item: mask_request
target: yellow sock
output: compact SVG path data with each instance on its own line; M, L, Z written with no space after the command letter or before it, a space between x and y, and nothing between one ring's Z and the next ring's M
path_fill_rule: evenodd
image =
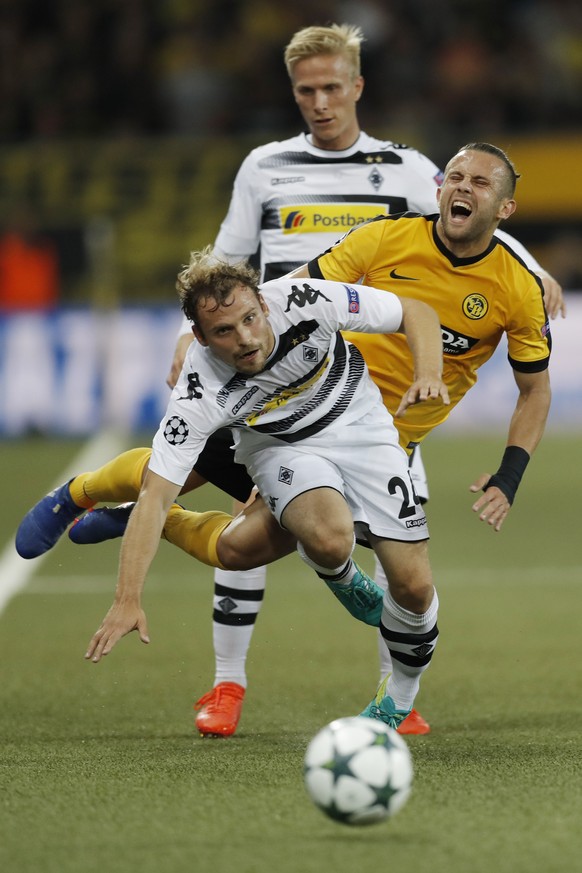
M144 470L148 463L151 456L151 448L135 448L121 454L95 471L81 474L73 479L69 486L72 499L80 507L89 508L100 502L112 502L119 503L137 499L141 486Z
M163 537L169 542L181 548L190 555L210 566L225 569L219 560L217 554L217 542L220 535L234 517L220 511L194 512L186 510L174 503L169 511L163 531Z

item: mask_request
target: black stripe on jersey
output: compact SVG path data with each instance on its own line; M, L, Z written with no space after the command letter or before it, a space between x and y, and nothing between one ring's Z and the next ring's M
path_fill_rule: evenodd
M263 425L257 425L253 427L253 431L275 435L279 432L285 431L319 407L326 398L336 386L346 371L346 344L341 334L337 332L336 338L333 363L322 385L310 401L285 419ZM326 365L325 359L298 381L285 386L284 390L288 388L294 388L307 381ZM258 409L266 405L277 397L280 392L276 392L261 401L261 405Z
M238 600L258 601L262 601L264 597L264 589L252 589L244 590L231 588L215 582L214 592L216 596L227 597Z
M279 335L278 340L277 348L274 353L265 366L264 370L268 370L284 358L300 344L306 341L319 327L319 323L315 319L302 321L295 325L290 326L285 332ZM297 386L308 377L304 377L296 383Z
M292 443L308 438L321 431L338 419L348 407L365 372L365 364L362 356L355 346L350 346L350 350L348 378L345 389L340 397L329 411L314 423L296 432L283 434L274 430L284 423L288 428L298 421L303 415L290 416L285 422L274 422L272 430L265 427L265 432L287 443ZM314 399L314 406L318 396Z
M356 152L348 156L334 158L327 156L322 157L306 152L296 152L288 151L269 156L259 160L258 165L260 169L273 169L285 166L312 165L368 164L372 165L385 164L394 164L399 165L403 163L402 157L394 152L381 150L376 152Z
M264 371L268 370L285 357L300 344L306 341L319 326L317 320L301 321L296 325L292 325L283 333L279 335L278 344L276 351L266 365ZM243 374L237 373L217 391L217 403L222 409L227 404L230 394L234 391L244 388L248 377ZM317 364L311 371L296 382L291 384L293 388L310 379L317 371L321 365Z
M272 262L264 265L264 273L262 278L262 282L266 282L275 279L279 278L303 265L304 261L302 262Z

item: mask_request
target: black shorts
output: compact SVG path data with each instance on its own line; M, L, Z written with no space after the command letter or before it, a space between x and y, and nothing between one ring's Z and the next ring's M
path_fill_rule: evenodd
M250 496L254 483L243 465L236 463L234 459L233 438L229 428L221 428L209 437L203 450L194 466L194 470L205 479L240 502L246 502Z

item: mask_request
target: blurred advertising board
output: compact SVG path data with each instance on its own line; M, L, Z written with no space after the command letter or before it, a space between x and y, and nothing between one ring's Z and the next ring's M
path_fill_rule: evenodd
M63 308L50 313L36 312L0 316L0 437L11 437L37 433L57 436L86 436L102 428L112 428L129 433L156 429L165 409L169 394L165 380L169 370L181 317L176 307L129 307L111 311L101 311L82 308ZM582 429L582 293L568 295L568 317L552 322L553 348L551 371L553 398L549 427L556 429ZM444 431L506 429L516 401L517 391L507 359L506 345L502 343L490 361L481 369L477 386L468 394L443 427Z

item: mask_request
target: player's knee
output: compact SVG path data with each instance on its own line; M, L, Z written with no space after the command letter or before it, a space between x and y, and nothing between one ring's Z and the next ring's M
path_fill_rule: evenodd
M333 531L326 527L317 529L306 541L302 540L306 552L313 561L323 567L334 568L342 566L349 558L353 550L354 541L353 536L353 529L346 531L337 530Z
M416 614L422 614L428 610L431 604L434 594L434 588L431 580L417 576L415 577L407 577L395 580L390 579L390 592L395 601L402 607L407 610Z
M217 556L224 570L245 570L255 568L256 562L253 557L245 550L238 547L236 542L223 535L218 539L216 551Z

